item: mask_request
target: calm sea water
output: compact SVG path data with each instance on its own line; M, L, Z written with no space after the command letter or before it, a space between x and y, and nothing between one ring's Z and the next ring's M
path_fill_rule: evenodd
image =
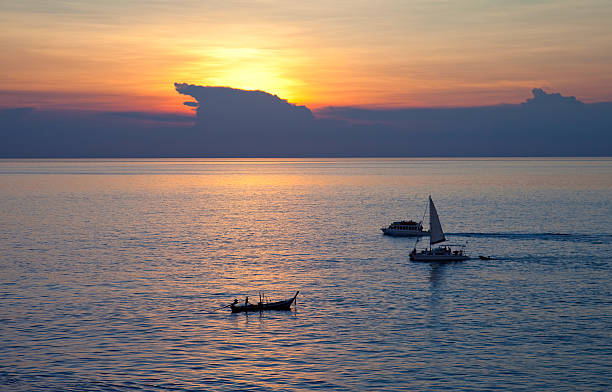
M397 391L402 390L595 391L612 389L612 159L380 159L221 159L209 160L0 160L0 389L15 391L60 390L96 391L235 390L266 391ZM449 241L468 244L468 254L494 256L495 260L442 264L411 263L407 255L415 240L381 236L380 226L402 218L422 219L428 195L432 195ZM227 309L212 311L237 297L265 295L273 299L289 297L300 289L296 311L231 315Z

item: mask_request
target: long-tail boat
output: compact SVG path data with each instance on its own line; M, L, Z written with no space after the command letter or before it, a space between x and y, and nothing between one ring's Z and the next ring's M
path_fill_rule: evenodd
M246 304L240 304L236 301L230 305L232 313L264 311L267 310L290 310L291 305L295 302L296 298L300 291L297 291L293 297L289 299L284 300L275 302L263 302L261 301L256 304L244 303Z

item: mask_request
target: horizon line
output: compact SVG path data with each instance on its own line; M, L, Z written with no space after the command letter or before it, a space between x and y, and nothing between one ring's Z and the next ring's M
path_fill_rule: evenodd
M0 157L0 161L13 160L118 160L123 159L132 160L155 159L259 159L612 159L612 154L608 155L476 155L454 156L353 156L312 155L308 156L71 156L53 157L49 156L29 157Z

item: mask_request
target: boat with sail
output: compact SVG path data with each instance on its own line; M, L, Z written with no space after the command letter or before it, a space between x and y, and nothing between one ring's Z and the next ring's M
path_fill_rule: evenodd
M436 209L431 196L429 196L428 204L430 227L430 235L429 248L423 249L417 252L416 245L410 254L410 261L435 262L460 261L468 260L470 257L465 254L463 249L464 245L445 245L434 248L433 245L445 242L446 240ZM452 246L461 247L458 249L453 249Z
M270 310L290 310L292 305L295 301L299 292L298 290L293 297L289 299L273 302L264 302L260 297L260 301L256 304L252 304L248 303L248 296L244 304L239 304L237 299L233 301L235 302L229 305L232 313L249 312L258 312Z

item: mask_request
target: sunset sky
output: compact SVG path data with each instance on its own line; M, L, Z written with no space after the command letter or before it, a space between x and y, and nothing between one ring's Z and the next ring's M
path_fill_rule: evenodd
M434 0L370 1L256 1L146 0L73 1L5 0L0 3L0 41L3 53L0 65L0 107L31 106L41 108L181 112L190 112L174 89L174 82L265 91L314 109L326 106L413 107L467 106L522 102L536 86L574 96L585 102L612 101L612 4L609 0L555 1L438 1Z

